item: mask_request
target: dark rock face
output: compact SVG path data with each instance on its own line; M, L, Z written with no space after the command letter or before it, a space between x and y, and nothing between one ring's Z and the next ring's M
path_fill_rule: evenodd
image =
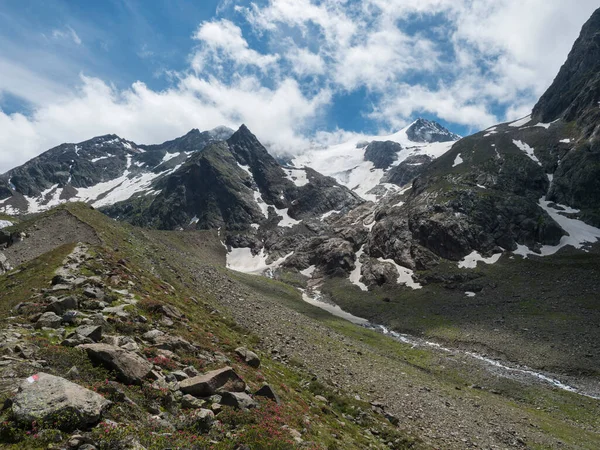
M98 137L76 144L62 144L49 150L21 166L0 176L0 199L8 198L14 195L23 195L36 198L44 191L48 201L56 194L55 189L61 189L60 200L67 200L77 195L77 189L86 188L121 177L125 174L134 175L146 172L160 173L173 168L185 161L191 153L200 151L207 145L230 137L234 132L224 126L210 131L200 132L196 128L184 136L158 145L138 145L112 134ZM168 153L170 157L166 162L162 161Z
M34 197L55 185L62 186L70 185L76 188L86 188L101 182L108 181L121 176L127 167L128 157L141 153L134 144L115 135L107 135L94 138L78 144L63 144L44 153L23 165L10 171L0 177L6 186L12 185L12 190L27 196Z
M444 142L457 141L461 137L453 133L452 133L440 124L436 122L420 118L407 130L407 135L410 140L414 142L426 142L430 143L437 142Z
M401 187L405 186L418 176L425 171L428 165L433 159L426 155L415 155L409 157L397 166L392 168L385 176L384 180L385 182L395 184Z
M549 123L561 118L568 122L576 120L583 130L586 137L592 135L597 128L600 118L600 111L598 107L600 100L600 10L598 8L584 26L567 59L553 83L533 109L533 118L542 122Z
M373 141L366 147L365 151L364 160L373 162L376 169L387 169L396 161L398 152L402 151L402 146L396 142L390 141Z
M180 169L158 181L155 188L161 192L153 198L133 199L105 208L104 212L113 217L117 217L138 225L162 229L192 228L205 229L224 227L231 231L241 231L249 229L251 224L278 223L281 219L275 210L286 210L290 217L298 220L323 214L329 211L352 208L363 202L356 194L341 186L333 179L322 175L311 169L294 169L305 171L309 183L299 186L289 179L283 169L247 127L243 126L226 141L210 144L201 152L195 153Z

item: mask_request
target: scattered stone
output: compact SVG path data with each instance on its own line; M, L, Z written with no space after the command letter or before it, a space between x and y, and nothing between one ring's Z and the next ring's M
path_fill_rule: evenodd
M55 329L60 328L62 322L62 318L53 312L44 312L40 317L35 324L35 329L47 328L51 328Z
M173 306L164 304L159 306L156 310L156 312L160 313L170 318L179 320L183 318L184 316L182 312L177 308Z
M215 415L213 411L206 409L199 409L193 411L189 414L184 415L180 416L178 421L177 428L181 430L185 430L194 429L201 431L208 431L214 423Z
M257 391L254 395L257 396L266 398L270 399L274 401L278 404L282 404L281 403L280 399L276 393L272 388L270 385L266 384Z
M154 343L156 338L165 334L162 330L154 329L147 332L142 335L142 339Z
M80 326L75 329L75 333L79 334L81 336L86 337L90 339L95 342L101 341L102 337L102 327L93 325L83 325L85 326Z
M83 292L83 294L87 297L92 299L103 300L105 296L104 292L101 289L97 288L86 288Z
M256 408L259 404L247 394L243 392L223 392L221 404L228 406L231 406L238 409L247 409Z
M200 375L200 373L195 367L191 366L188 366L182 369L184 373L185 373L190 377L194 377Z
M192 395L198 397L206 397L215 394L218 389L233 392L243 392L246 386L244 382L235 372L231 367L226 367L221 369L208 372L202 375L194 377L181 381L180 386L181 393Z
M66 311L62 316L62 319L63 323L70 325L74 325L78 323L79 321L79 315L78 311L72 310L68 310L70 311Z
M73 310L78 308L78 301L76 297L72 296L68 296L60 299L57 299L53 301L46 307L46 311L54 312L59 315L63 315L65 313L69 310Z
M324 397L320 395L315 395L315 400L325 403L329 403L327 399Z
M56 423L57 429L68 430L87 427L98 422L104 412L111 402L94 392L84 388L63 378L41 372L23 381L13 402L12 411L16 420L23 423L30 424L34 421L41 423Z
M197 398L191 395L187 394L186 394L182 396L181 404L182 408L187 409L198 409L202 408L206 405L206 401Z
M174 371L170 374L174 376L177 381L181 381L186 379L190 377L183 371Z
M69 379L74 380L72 379L77 379L80 377L80 373L76 366L72 366L66 374L66 377Z
M244 347L240 347L234 350L244 361L247 364L251 367L256 368L260 367L260 360L258 356L253 352Z
M140 384L144 378L146 378L152 369L152 364L138 355L118 347L105 344L90 344L81 346L87 353L92 362L100 364L111 370L115 371L119 380L128 384Z

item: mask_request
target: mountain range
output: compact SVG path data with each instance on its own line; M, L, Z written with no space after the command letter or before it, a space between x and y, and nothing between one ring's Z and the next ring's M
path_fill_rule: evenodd
M36 427L31 411L82 401L82 397L55 393L74 389L94 405L64 423L53 422L60 430L88 429L69 438L69 448L133 448L158 448L223 443L235 450L277 439L282 448L598 448L600 407L600 135L600 8L589 19L554 81L527 116L462 138L433 121L421 118L390 136L363 136L329 147L311 147L292 157L274 156L246 126L199 131L156 145L139 144L112 134L57 146L0 176L0 316L3 320L0 366L0 443L26 441L23 422ZM45 429L47 442L67 441ZM99 422L112 401L111 420ZM88 388L104 393L109 401L95 396ZM260 347L261 356L241 345Z

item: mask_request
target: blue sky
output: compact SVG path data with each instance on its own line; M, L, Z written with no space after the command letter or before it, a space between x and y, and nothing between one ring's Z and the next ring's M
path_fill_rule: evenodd
M275 152L299 152L311 145L334 143L362 133L379 134L398 130L419 116L436 120L462 135L527 114L554 77L584 23L596 7L596 0L580 0L576 9L559 0L256 0L114 0L92 1L58 0L7 0L0 3L0 130L0 173L59 143L79 141L104 133L114 133L141 143L159 142L183 134L192 127L207 129L223 124L234 127L244 122Z

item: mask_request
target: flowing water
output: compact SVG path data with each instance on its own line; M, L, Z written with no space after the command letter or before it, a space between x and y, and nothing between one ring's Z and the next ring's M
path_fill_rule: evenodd
M559 389L595 399L600 399L600 386L576 387L558 379L556 375L538 372L528 367L514 364L489 358L483 355L469 351L448 348L434 342L428 341L422 338L400 333L390 330L383 325L373 324L367 320L353 315L345 311L337 305L323 301L321 294L317 291L311 291L312 295L302 290L302 297L305 302L318 307L336 316L355 324L381 333L395 340L412 346L416 348L429 348L446 353L458 354L466 356L481 364L489 371L500 376L526 382L535 382L550 385Z

